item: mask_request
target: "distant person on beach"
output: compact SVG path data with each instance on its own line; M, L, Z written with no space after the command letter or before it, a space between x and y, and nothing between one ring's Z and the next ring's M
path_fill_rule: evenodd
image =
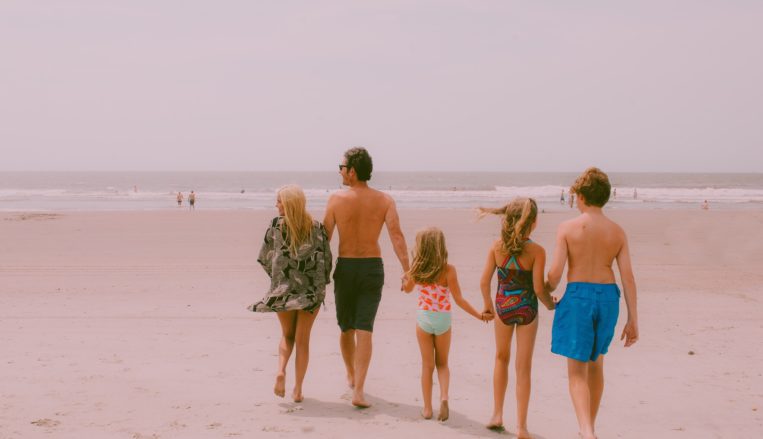
M178 207L180 207L182 204L184 198L182 192L178 192L176 198Z
M280 323L282 334L279 345L279 357L274 392L278 397L284 397L286 369L291 353L296 345L295 382L292 397L295 402L301 402L303 398L302 386L309 360L309 343L312 326L325 297L326 286L330 281L332 258L329 242L325 228L306 211L306 199L301 187L294 185L287 185L278 190L276 202L278 216L270 221L259 255L258 260L271 280L269 290L263 299L248 308L255 312L276 312Z
M338 258L333 276L337 321L341 331L340 346L347 373L348 384L353 389L352 404L360 408L370 407L364 396L364 386L372 352L372 332L384 282L384 268L381 257L381 250L378 242L382 227L386 225L393 248L405 274L410 269L406 243L401 228L395 202L390 196L368 186L373 167L371 158L365 148L356 147L346 151L339 169L343 184L350 189L333 193L327 203L324 223L330 241L336 226L339 234Z
M572 208L574 207L575 201L575 194L571 191L570 190L569 201L569 207Z
M188 197L189 205L189 209L194 210L195 210L195 206L196 196L193 190L192 190L189 195Z
M623 285L627 310L627 321L621 335L626 347L633 345L638 339L637 293L626 234L622 228L604 215L602 209L609 199L610 185L607 175L597 168L588 168L575 182L572 188L578 197L579 216L564 222L558 228L556 244L545 288L549 293L559 285L566 263L568 267L566 292L557 304L552 330L552 352L567 357L569 389L579 425L579 435L584 439L595 439L595 422L604 388L604 358L613 337L618 316L620 293L611 264L616 260Z
M420 415L425 419L431 419L433 415L432 397L433 385L433 373L436 368L440 387L440 408L437 419L445 422L449 417L449 381L450 377L448 360L451 338L451 295L458 306L477 319L488 321L492 319L493 315L479 312L463 298L455 267L448 264L448 255L443 232L437 228L431 227L418 232L412 258L411 268L402 289L407 293L417 289L417 321L416 334L422 360L421 382L424 407Z
M616 199L617 195L617 191L616 188L613 188L613 199Z
M486 263L481 278L480 286L483 297L485 313L498 317L494 322L496 347L493 381L494 404L493 413L487 427L492 430L504 431L503 412L505 396L508 384L508 370L512 338L516 333L517 355L515 362L516 373L517 425L517 437L525 439L530 438L527 425L527 417L530 397L532 357L538 326L538 298L550 311L555 306L550 294L542 289L546 256L543 248L529 238L537 224L538 209L535 200L528 198L517 198L501 208L480 208L480 218L490 214L501 215L501 238L493 242L488 251ZM493 298L490 289L492 278L497 269L497 290Z
M560 200L560 204L564 205L565 203L565 192L563 189L561 192Z
M635 188L634 189L633 194L633 198L635 201L638 197L637 189Z
M707 200L704 200L701 207L704 210L709 210L709 204Z

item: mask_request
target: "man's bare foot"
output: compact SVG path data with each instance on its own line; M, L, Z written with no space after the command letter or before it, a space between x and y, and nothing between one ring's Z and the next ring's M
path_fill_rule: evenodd
M297 389L295 388L292 395L293 401L296 403L301 403L303 400L304 398L301 389Z
M274 394L279 397L284 397L285 395L285 375L284 373L280 373L276 376L276 380L274 388Z
M528 428L518 427L517 430L517 439L532 439L532 437L527 429Z
M439 421L443 422L448 420L449 416L449 409L448 402L449 401L445 400L441 402L440 410L438 416L438 421Z
M433 411L430 407L429 409L425 408L420 412L420 413L423 419L424 419L428 420L432 418L433 414Z
M366 401L363 394L358 394L356 391L353 395L352 401L351 402L353 406L363 409L371 407L371 404Z

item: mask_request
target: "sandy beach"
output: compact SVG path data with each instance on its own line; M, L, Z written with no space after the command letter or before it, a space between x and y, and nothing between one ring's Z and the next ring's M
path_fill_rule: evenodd
M325 437L505 437L484 429L492 408L493 328L455 310L451 354L451 419L444 423L420 419L419 354L414 333L416 299L399 292L400 268L385 234L381 235L387 280L375 329L374 354L366 386L373 407L363 411L350 407L338 342L332 286L314 326L304 402L299 404L272 395L280 330L275 315L249 313L245 307L263 296L269 281L255 259L272 211L179 211L108 213L0 213L0 438L120 438ZM614 342L606 359L607 382L597 427L600 438L757 438L763 430L763 319L762 212L706 211L694 210L614 210L608 212L629 234L639 292L640 341L630 349ZM477 222L470 210L401 210L401 222L410 247L416 230L429 224L442 227L467 300L480 306L479 278L488 244L498 235L498 217ZM538 439L575 438L577 425L567 389L565 359L550 353L552 313L542 309L535 353L529 427ZM551 252L557 223L574 215L570 212L541 214L534 239ZM513 371L511 372L505 420L510 433L515 429ZM616 336L624 325L625 307L623 301ZM287 396L293 381L288 375Z

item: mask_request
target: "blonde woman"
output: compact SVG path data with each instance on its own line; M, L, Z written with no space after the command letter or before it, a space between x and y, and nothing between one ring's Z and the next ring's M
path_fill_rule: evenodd
M486 321L492 319L492 315L480 313L463 298L454 266L448 264L448 256L443 232L437 228L431 227L419 232L416 237L416 246L413 252L413 262L410 270L407 274L403 288L406 293L410 293L415 287L418 293L417 326L416 331L422 359L422 369L421 382L424 406L421 414L423 418L430 419L433 415L432 399L433 373L436 367L440 386L440 410L438 414L438 421L446 421L449 416L448 398L449 382L449 373L448 358L451 339L451 308L450 297L452 296L457 305L475 318Z
M296 345L295 374L295 383L292 395L294 402L303 401L302 386L308 364L310 335L313 323L324 300L326 286L330 281L332 258L328 239L323 225L313 219L306 210L306 199L301 187L294 185L289 185L278 189L276 206L280 215L272 220L266 232L258 261L271 279L269 291L263 299L248 308L255 312L276 312L282 329L282 335L279 346L279 362L274 391L277 396L284 397L286 369L291 353Z
M517 198L502 208L492 209L480 208L480 217L490 214L500 215L502 219L501 238L495 241L488 250L486 264L480 281L486 312L495 315L495 331L496 349L493 384L494 390L494 411L487 428L503 431L503 408L508 382L508 367L512 337L516 332L517 344L515 364L517 376L517 438L530 438L527 426L527 415L530 397L532 357L538 325L538 298L550 309L554 309L553 299L544 289L545 250L529 237L537 224L537 203L531 198ZM492 275L497 271L498 287L494 301L490 291Z

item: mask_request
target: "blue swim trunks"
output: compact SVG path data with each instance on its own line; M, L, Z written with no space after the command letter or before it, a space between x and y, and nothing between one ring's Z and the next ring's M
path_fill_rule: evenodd
M552 344L551 351L556 354L565 356L582 362L595 361L599 355L606 354L613 337L619 311L620 290L616 284L600 284L580 282L568 283L565 294L557 305L554 316L552 331Z

